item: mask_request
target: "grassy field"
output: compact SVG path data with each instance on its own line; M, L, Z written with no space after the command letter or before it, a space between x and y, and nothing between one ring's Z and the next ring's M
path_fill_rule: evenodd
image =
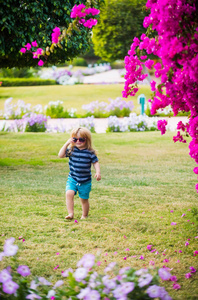
M16 103L18 99L22 100L26 103L30 103L31 105L42 104L43 106L47 105L49 101L55 101L59 100L63 101L64 108L68 109L71 108L76 108L79 114L83 113L82 106L83 104L87 104L93 101L104 101L108 103L108 98L114 99L122 96L123 84L110 85L86 85L64 86L59 85L55 86L19 87L0 87L0 110L4 109L4 103L7 98L13 97L13 103ZM142 86L141 90L138 92L136 97L130 97L125 101L133 100L135 107L134 111L138 113L140 112L140 108L137 102L137 98L140 93L144 93L147 99L149 99L151 92L149 86Z
M61 279L61 271L71 267L75 268L78 260L86 253L96 254L99 250L101 265L98 270L103 270L108 263L116 260L120 266L132 266L136 268L149 267L149 261L155 261L155 266L159 267L166 265L172 269L171 274L177 276L181 289L177 291L173 290L171 281L163 283L173 299L197 299L198 291L197 281L198 277L198 271L189 279L185 279L185 274L190 272L189 266L197 267L197 257L192 255L197 248L196 238L198 225L195 216L192 212L197 206L197 196L194 186L196 182L196 177L193 172L194 163L188 154L188 147L184 144L173 144L171 132L162 137L158 132L148 132L146 133L125 133L93 134L94 145L98 152L102 174L102 180L98 183L94 178L90 201L91 208L89 218L85 220L80 220L81 212L81 206L77 195L75 199L75 218L78 222L64 220L66 213L65 200L65 184L68 171L67 159L59 159L56 154L69 136L65 134L39 134L31 133L27 134L1 133L0 138L1 207L0 214L0 252L5 239L14 236L22 249L19 255L20 264L27 264L31 269L33 275L40 275L49 278L53 283L57 279ZM149 252L146 248L148 244L152 244L159 254ZM19 235L25 239L24 243L18 240ZM189 246L185 248L185 242L189 239ZM171 222L177 222L176 226L171 226ZM144 260L139 259L140 255L144 255ZM5 260L0 263L5 266ZM170 260L165 264L164 259Z

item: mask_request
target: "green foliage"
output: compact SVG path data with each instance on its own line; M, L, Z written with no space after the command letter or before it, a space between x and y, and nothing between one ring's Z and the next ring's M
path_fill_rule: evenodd
M56 85L56 81L54 80L45 79L33 78L0 78L0 82L2 82L2 86L4 87L19 86L30 86L47 85Z
M74 66L87 66L87 63L85 59L83 58L78 57L80 58L76 58L70 63Z
M44 132L46 131L46 127L44 123L44 122L40 124L36 122L37 123L35 123L32 125L29 124L31 123L27 123L25 130L25 132Z
M138 37L145 31L143 27L143 20L146 14L146 11L142 9L146 2L145 0L106 0L101 9L100 18L98 24L93 31L93 42L94 46L95 54L100 56L100 57L109 61L113 61L118 59L122 59L126 56L131 44L134 37Z
M2 77L9 78L7 77L16 78L26 78L33 77L34 70L33 68L29 68L25 67L26 68L14 68L8 69L10 68L4 68L0 70L0 77Z
M53 105L53 104L48 106L45 113L47 117L48 116L52 118L69 118L70 116L68 112L66 111L68 110L64 111L64 108L62 104L60 103L57 105Z
M72 19L70 17L70 13L73 6L80 3L86 3L86 0L71 0L69 1L53 0L33 1L11 0L1 2L0 19L0 26L1 30L0 43L0 67L13 67L36 66L38 62L38 59L33 59L31 53L26 53L22 55L19 51L26 44L36 40L39 46L44 49L51 44L51 35L54 28L58 27L62 29L67 28ZM63 40L61 43L62 48L55 48L54 53L48 57L48 63L52 64L63 63L66 61L70 60L89 49L90 31L82 25L80 31L74 30L73 33L67 41Z

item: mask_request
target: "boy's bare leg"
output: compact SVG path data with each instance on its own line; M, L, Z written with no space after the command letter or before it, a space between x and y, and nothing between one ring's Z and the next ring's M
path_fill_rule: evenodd
M82 206L82 215L81 219L84 219L88 217L89 209L89 199L84 199L80 198Z
M73 219L74 215L74 198L75 192L72 190L68 190L66 193L66 204L68 212L68 214L65 218L65 219L69 219L69 220Z

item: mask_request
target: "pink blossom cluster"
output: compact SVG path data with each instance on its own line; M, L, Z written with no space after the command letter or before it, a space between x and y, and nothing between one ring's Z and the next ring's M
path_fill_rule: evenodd
M75 5L72 9L70 17L73 18L79 18L79 23L86 27L91 28L97 24L97 20L92 18L91 18L87 20L84 18L88 15L90 15L94 16L99 14L100 12L101 11L95 8L85 8L87 7L83 4L78 4L80 5Z
M149 27L148 31L155 31L156 37L149 37L143 34L140 39L134 38L133 42L127 56L125 57L126 79L123 93L123 97L134 96L138 90L136 80L143 80L146 75L142 73L144 64L149 69L154 68L155 76L161 79L161 83L156 87L156 82L151 82L151 88L153 92L152 100L150 99L151 105L151 113L155 114L158 109L171 105L175 116L180 112L190 112L190 118L188 126L184 129L193 138L189 145L190 155L198 164L198 20L196 10L196 0L189 1L185 0L147 0L146 7L150 12L149 16L145 17L143 24L145 28ZM153 60L147 59L146 53L155 55L160 58L160 62L155 63ZM186 141L178 130L177 136L173 138L174 142L179 141L185 143ZM137 47L139 52L140 59L136 53ZM183 127L179 128L183 131ZM196 187L198 193L198 185Z
M160 120L157 122L157 126L158 130L162 131L161 132L161 135L165 134L166 130L167 121L165 120Z
M51 34L52 38L52 43L58 44L56 43L58 43L58 39L61 33L61 32L59 27L55 27L53 30L53 33Z
M78 4L80 5L75 5L72 9L70 17L73 18L79 18L78 22L84 26L91 29L91 28L97 24L97 19L90 18L86 20L85 17L89 15L90 17L90 15L94 16L99 14L100 10L97 9L93 7L94 8L88 8L83 4ZM44 56L44 51L42 48L39 48L34 52L31 51L32 47L36 47L38 46L37 41L33 41L31 44L27 43L24 47L20 49L20 52L24 54L26 51L30 51L33 55L33 58L39 58L39 56L43 54L45 61L41 59L38 62L39 67L44 65L46 60L47 60L47 56ZM59 38L61 34L61 31L59 27L55 27L51 35L52 40L52 44L56 44L59 42Z

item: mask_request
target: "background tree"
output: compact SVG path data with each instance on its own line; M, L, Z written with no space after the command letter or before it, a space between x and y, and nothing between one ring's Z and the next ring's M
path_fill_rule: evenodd
M36 66L38 62L37 59L33 59L31 53L26 53L22 55L19 51L25 44L30 43L36 40L41 47L45 48L51 44L51 35L54 27L67 28L71 20L70 15L72 7L81 3L86 3L86 0L44 0L40 1L28 0L8 0L1 3L0 18L0 26L1 30L0 41L0 67L13 67ZM57 47L54 51L56 55L50 55L47 62L51 64L63 63L68 60L71 60L82 53L85 53L89 47L90 35L91 30L81 25L80 31L73 30L73 32L69 40L65 41L66 40L61 41L62 48ZM95 5L100 2L100 1L89 1Z
M131 44L131 39L132 41L135 36L139 37L144 31L143 24L144 17L146 16L146 12L143 8L147 0L105 0L105 3L102 4L99 22L93 31L93 41L95 54L99 56L103 59L109 61L113 61L118 59L122 59L126 56Z

